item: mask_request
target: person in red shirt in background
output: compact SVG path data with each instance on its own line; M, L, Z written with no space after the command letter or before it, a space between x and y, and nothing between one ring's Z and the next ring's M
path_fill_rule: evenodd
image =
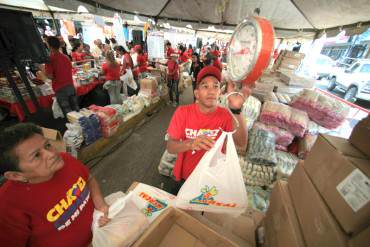
M84 48L83 43L77 42L72 49L71 58L72 56L72 61L77 62L79 62L85 60L86 53L85 55L84 50Z
M175 52L171 45L172 44L168 41L165 46L166 46L166 58L169 59L170 59L171 54L173 54Z
M190 44L189 44L187 52L187 55L190 57L192 57L193 51L192 45Z
M185 47L182 45L180 45L179 48L179 63L181 64L189 61L190 57L188 55L186 51L186 47Z
M148 62L146 57L144 54L142 49L140 45L136 45L135 48L135 50L137 54L137 67L136 67L134 75L136 74L138 79L141 79L145 77L145 73L148 71L147 66L148 66Z
M167 75L168 80L168 84L170 100L174 107L179 105L179 90L178 86L179 82L179 68L177 60L178 55L174 53L170 54L170 58L167 63L168 77ZM176 101L177 102L174 102L173 95L173 91L175 91Z
M116 61L113 50L109 50L106 54L105 63L103 63L102 67L102 71L105 76L105 78L106 82L104 83L103 88L107 90L110 98L110 104L122 104L123 99L122 98L120 94L122 84L120 80L120 69L121 71L120 64Z
M133 67L134 67L132 58L129 52L125 50L126 49L122 46L117 46L116 48L116 52L121 58L121 79L123 82L123 93L128 96L131 96L135 94L135 89L131 88L129 80L131 80L136 84L134 80L132 71Z
M220 83L221 79L221 74L220 70L212 66L207 66L200 71L197 77L197 84L195 92L196 102L190 105L182 106L178 107L172 118L167 131L169 138L167 144L168 153L179 154L173 172L177 181L186 180L191 174L206 151L210 150L221 133L220 127L224 131L231 131L236 128L236 132L233 135L236 145L245 148L247 143L247 132L245 120L241 112L242 106L245 100L240 94L234 94L228 97L229 109L234 116L234 120L230 112L226 109L218 106L218 100L221 93ZM230 92L234 89L231 81L228 86L228 91ZM245 89L245 94L249 93Z
M72 75L72 65L68 57L60 52L59 49L61 44L58 38L53 36L47 38L47 43L51 51L50 54L50 63L45 64L45 73L48 78L52 80L52 87L55 93L56 99L63 113L66 118L67 113L73 111L79 111L78 99L76 93L73 82Z
M101 227L108 223L108 206L103 197L96 179L91 175L87 167L78 160L66 153L58 153L55 149L43 135L41 128L31 123L21 123L7 128L0 133L0 172L7 180L0 188L0 242L2 246L13 247L62 247L66 246L81 247L87 247L91 242L93 236L91 232L94 208L104 213L98 222Z

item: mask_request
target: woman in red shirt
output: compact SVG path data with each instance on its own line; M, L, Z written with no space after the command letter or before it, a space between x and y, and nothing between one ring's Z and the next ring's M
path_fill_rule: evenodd
M72 59L72 61L76 62L80 62L84 60L86 55L83 51L84 51L84 48L82 43L78 43L73 47L71 55Z
M172 101L174 106L178 106L179 104L179 90L178 86L179 82L179 67L177 61L178 54L172 53L170 56L170 58L167 63L168 77L168 86L169 88L170 104ZM173 96L173 91L175 91L176 98L176 102L174 101Z
M106 82L104 83L103 88L107 90L110 98L110 103L113 104L122 104L122 98L120 94L120 89L121 91L122 84L120 80L120 65L116 60L113 51L109 50L106 54L106 59L105 57L106 62L102 65L102 71L105 76L105 78Z
M147 59L142 50L141 46L139 45L137 45L135 49L137 54L137 66L135 70L135 73L138 77L140 79L146 76L143 75L148 71L147 66Z

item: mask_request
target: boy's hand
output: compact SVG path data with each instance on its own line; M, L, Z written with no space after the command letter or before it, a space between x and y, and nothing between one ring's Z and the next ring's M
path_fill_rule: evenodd
M205 150L207 151L211 149L214 145L215 141L210 137L205 135L200 135L202 136L199 136L195 139L190 142L190 149L193 150Z
M234 109L241 109L245 101L249 96L251 93L251 87L243 84L242 88L240 92L241 93L243 94L244 98L241 95L237 94L230 95L228 98L229 108ZM227 93L230 93L235 91L235 85L233 82L229 81L228 80L227 87Z

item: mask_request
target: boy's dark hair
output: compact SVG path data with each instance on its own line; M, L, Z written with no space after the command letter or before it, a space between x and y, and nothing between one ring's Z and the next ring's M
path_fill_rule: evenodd
M8 171L19 171L19 162L18 158L15 153L14 150L19 144L33 136L33 135L38 134L43 135L41 128L34 124L30 123L21 123L7 128L0 132L0 174L2 175Z
M166 46L171 46L171 43L168 41L166 44Z
M47 42L51 48L55 49L59 49L61 45L61 44L58 38L54 36L51 36L47 37Z

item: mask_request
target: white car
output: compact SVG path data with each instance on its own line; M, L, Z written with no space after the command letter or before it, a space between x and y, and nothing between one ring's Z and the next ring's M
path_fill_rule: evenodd
M345 92L344 99L350 102L354 102L359 99L370 101L370 59L362 59L364 60L359 60L347 69L338 69L333 72L329 77L328 91L331 91L337 88Z
M319 55L314 57L314 58L306 60L302 65L299 72L303 77L321 80L322 78L326 78L331 74L332 70L335 65L335 61L330 58L330 57L320 54Z

